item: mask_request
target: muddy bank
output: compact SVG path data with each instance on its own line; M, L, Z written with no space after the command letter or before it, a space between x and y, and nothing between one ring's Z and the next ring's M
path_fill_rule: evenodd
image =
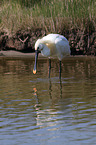
M18 31L15 35L11 36L6 33L8 32L1 32L0 35L0 50L6 51L9 50L13 50L25 53L29 53L34 52L34 48L35 40L36 42L37 38L42 37L45 33L42 29L30 30L32 29L28 30L30 29L26 30L22 30Z
M39 28L34 30L30 29L26 30L22 30L18 31L15 35L11 36L6 33L8 32L0 32L0 50L3 51L1 50L5 51L12 50L24 53L33 53L34 51L34 47L35 41L39 38L44 36L47 35L46 31L41 28ZM64 32L63 30L59 33L65 36L69 41L71 50L71 55L92 55L96 56L96 28L93 26L92 26L90 31L86 26L86 29L81 30L79 29L73 29L65 31Z

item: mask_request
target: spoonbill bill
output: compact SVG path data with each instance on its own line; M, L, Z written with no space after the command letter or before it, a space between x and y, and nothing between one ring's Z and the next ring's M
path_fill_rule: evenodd
M42 55L48 57L49 59L49 76L50 78L51 63L51 58L54 57L52 58L57 57L59 59L60 63L59 74L60 79L61 77L61 60L65 57L70 55L70 48L68 40L62 35L58 34L48 34L48 35L43 37L43 38L37 40L35 44L35 62L34 66L33 73L36 74L37 64L38 54L41 52Z

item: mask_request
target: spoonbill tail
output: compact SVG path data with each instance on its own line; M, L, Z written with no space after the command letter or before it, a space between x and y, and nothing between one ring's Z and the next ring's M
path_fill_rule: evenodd
M50 78L51 63L51 58L54 57L52 58L57 57L59 59L60 63L59 74L60 79L61 77L61 60L65 57L70 55L70 48L68 40L62 35L56 34L48 34L48 35L43 37L43 38L37 40L35 44L35 62L33 71L34 75L36 73L37 63L38 55L40 51L42 55L48 57L49 59L49 76Z

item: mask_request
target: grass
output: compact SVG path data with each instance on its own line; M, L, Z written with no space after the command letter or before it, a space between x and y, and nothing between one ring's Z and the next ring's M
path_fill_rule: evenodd
M82 28L86 27L86 22L88 25L88 22L92 21L92 24L96 25L96 1L94 0L48 0L13 0L0 0L0 31L4 31L10 36L14 35L18 30L27 29L33 29L40 28L44 29L47 33L62 33L62 31L67 30L69 30L75 28L84 29Z

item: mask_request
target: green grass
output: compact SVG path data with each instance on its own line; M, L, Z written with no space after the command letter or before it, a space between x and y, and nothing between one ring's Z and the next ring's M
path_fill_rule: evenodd
M10 35L10 36L15 34L18 30L25 29L33 29L40 28L44 29L47 33L61 33L63 29L64 30L76 28L83 29L86 25L87 22L92 21L95 25L96 21L96 1L94 0L48 0L13 0L0 0L0 31L4 31Z

